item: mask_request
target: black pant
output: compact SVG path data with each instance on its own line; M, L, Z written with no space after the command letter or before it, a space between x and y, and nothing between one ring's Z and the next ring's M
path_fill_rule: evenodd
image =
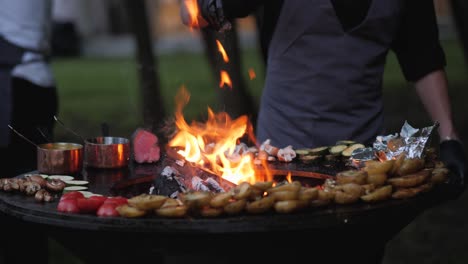
M45 143L53 138L54 117L57 113L58 105L57 93L55 87L42 87L32 83L24 79L13 77L12 82L12 105L13 107L11 124L13 128L30 140L37 144ZM5 148L1 148L0 151L4 157L3 161L9 160L2 167L4 168L2 177L12 177L29 171L36 170L37 151L35 146L13 133L9 145Z

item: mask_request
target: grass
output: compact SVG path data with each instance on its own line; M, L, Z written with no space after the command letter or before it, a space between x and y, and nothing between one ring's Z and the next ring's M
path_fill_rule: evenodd
M142 125L142 118L139 100L137 67L133 59L76 58L78 59L58 59L53 62L53 69L57 79L60 101L59 116L66 125L86 137L100 135L100 122L107 122L110 126L112 135L128 137L137 127ZM468 257L468 212L465 208L468 198L466 194L459 200L442 205L428 211L419 217L392 240L388 246L384 264L417 263L468 263ZM206 113L206 108L216 104L215 89L219 89L203 54L181 54L158 55L158 74L160 78L162 98L168 114L174 111L174 97L180 86L185 85L192 95L185 113L188 120ZM386 68L384 79L384 93L387 119L386 123L389 131L398 132L405 119L416 126L427 125L429 121L410 84L405 81L394 56L390 54ZM455 122L462 136L468 135L468 117L464 116L468 109L465 101L468 95L467 84L467 70L460 47L456 41L444 41L443 45L446 51L447 63L446 69L450 84L450 95L453 101ZM254 50L246 50L243 54L244 69L254 68L258 74L258 79L248 82L251 93L258 99L261 93L263 84L262 77L263 67L258 53ZM51 263L62 263L67 253L55 243L50 244L61 253L52 254ZM56 129L56 139L76 139L59 126ZM249 80L245 71L245 79Z

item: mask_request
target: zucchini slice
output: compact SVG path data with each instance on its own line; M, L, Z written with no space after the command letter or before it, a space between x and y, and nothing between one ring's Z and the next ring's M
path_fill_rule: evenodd
M327 146L320 146L322 147L318 147L310 149L310 155L324 155L328 153L328 151L329 147Z
M353 144L344 150L342 151L342 155L346 157L350 157L352 154L354 150L362 148L366 148L365 147L363 144L357 143L355 144Z
M330 147L329 151L331 155L335 155L336 156L341 155L344 150L348 148L348 146L343 144L339 144L341 145L337 145Z
M321 160L324 157L321 155L304 155L306 156L302 156L298 158L304 163L313 163L313 162Z
M68 186L64 188L63 193L65 193L75 191L85 191L89 188L85 186Z
M51 175L46 179L58 179L64 181L64 182L73 180L74 178L73 176L65 175Z
M335 145L345 145L349 146L357 143L356 141L350 140L340 140L336 142Z
M298 156L302 156L309 155L310 153L310 149L299 149L295 150L295 151Z
M68 185L85 185L89 183L88 181L82 180L71 180L69 181L63 181Z

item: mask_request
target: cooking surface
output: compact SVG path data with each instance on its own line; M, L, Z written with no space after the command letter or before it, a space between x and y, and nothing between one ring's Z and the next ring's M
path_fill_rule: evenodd
M188 234L207 233L240 233L309 230L351 226L355 224L372 224L378 222L384 223L393 221L396 217L407 218L409 222L420 213L445 199L441 192L439 187L429 192L407 200L392 200L371 204L360 202L350 205L331 205L320 208L310 208L300 212L287 214L269 213L257 215L247 214L236 216L222 216L214 218L199 218L191 217L180 219L174 219L162 218L154 215L135 219L129 219L120 217L112 218L101 218L93 215L60 213L56 211L57 201L49 203L37 203L34 198L19 194L0 192L0 210L25 220L48 225L77 229L131 232L180 233ZM89 191L105 195L122 195L127 197L148 191L155 177L162 169L162 164L137 165L132 163L128 168L120 169L86 169L75 179L81 179L89 181ZM333 167L314 168L313 166L295 163L276 166L280 171L287 170L318 171L322 173L332 173ZM316 183L324 179L297 177L297 179Z

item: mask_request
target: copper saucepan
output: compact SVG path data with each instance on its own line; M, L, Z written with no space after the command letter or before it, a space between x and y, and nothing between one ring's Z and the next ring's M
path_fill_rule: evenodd
M82 168L83 164L83 145L74 143L60 142L56 142L54 143L48 143L37 145L37 169L40 173L49 174L74 174L81 173Z
M129 139L121 137L116 137L105 136L101 137L90 138L85 140L85 166L97 168L119 168L127 166L129 161L130 155L130 144Z

